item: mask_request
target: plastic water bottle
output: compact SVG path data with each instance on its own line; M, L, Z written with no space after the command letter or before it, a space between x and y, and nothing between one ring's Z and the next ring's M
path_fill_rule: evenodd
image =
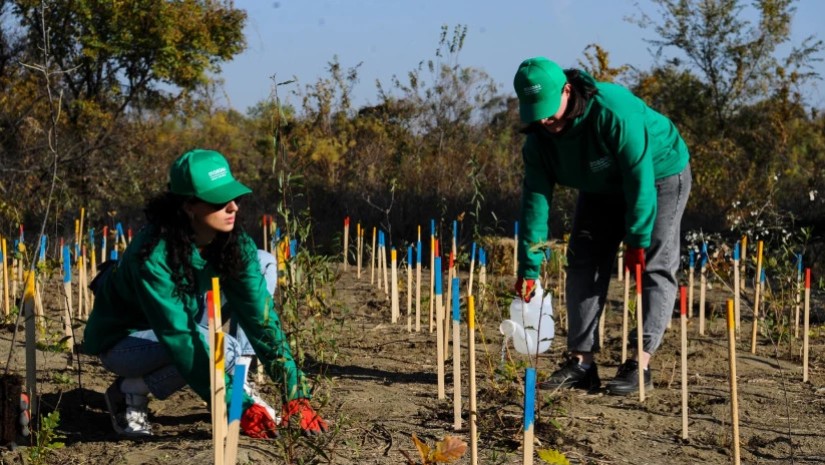
M550 348L554 334L554 323L551 297L549 293L545 295L539 281L537 280L534 294L529 303L524 303L520 297L515 297L510 306L510 319L503 321L500 325L500 332L507 338L512 338L514 347L517 352L524 354L533 354L546 352Z

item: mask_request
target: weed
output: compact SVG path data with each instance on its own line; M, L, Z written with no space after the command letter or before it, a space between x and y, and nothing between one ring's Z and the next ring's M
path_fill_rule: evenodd
M60 412L56 410L41 418L39 429L33 432L35 441L34 445L27 449L27 455L30 464L36 465L45 464L49 456L53 451L64 447L64 443L59 440L66 438L57 431L60 421Z

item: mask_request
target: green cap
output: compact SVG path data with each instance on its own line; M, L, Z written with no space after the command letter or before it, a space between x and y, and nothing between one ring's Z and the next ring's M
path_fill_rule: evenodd
M519 100L519 110L521 121L526 124L553 116L559 109L563 87L567 81L564 71L554 62L544 57L536 57L525 60L521 63L514 77L514 87Z
M250 189L235 179L232 174L227 160L218 152L212 150L196 149L181 155L171 166L169 177L169 188L171 192L178 195L195 197L206 202L218 204L226 203L243 195L251 193Z

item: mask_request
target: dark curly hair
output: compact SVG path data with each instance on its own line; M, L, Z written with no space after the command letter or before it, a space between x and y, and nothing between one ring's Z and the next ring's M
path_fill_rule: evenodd
M598 93L598 89L590 82L583 78L580 71L576 69L568 69L564 71L567 78L567 82L571 84L571 91L567 107L563 116L564 119L571 120L581 116L584 112L590 99ZM527 125L519 131L523 134L531 134L543 128L540 122L536 121Z
M165 242L167 259L175 286L175 292L178 297L195 291L195 275L191 260L195 234L190 219L183 209L185 203L195 201L195 199L166 192L150 200L144 210L151 232L150 237L141 248L139 256L145 263L161 240ZM228 233L219 232L213 241L201 251L201 255L218 273L221 279L238 277L245 266L239 239L243 231L237 226Z

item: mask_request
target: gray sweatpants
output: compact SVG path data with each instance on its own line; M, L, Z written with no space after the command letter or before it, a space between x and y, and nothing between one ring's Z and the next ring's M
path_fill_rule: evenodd
M599 352L597 332L599 319L605 302L618 247L625 234L625 203L622 195L580 193L569 243L566 293L569 318L568 352ZM663 335L674 308L678 284L676 276L680 260L680 224L693 182L689 163L682 172L656 181L657 199L657 211L650 244L646 251L646 266L642 280L643 326L644 350L652 355L660 345ZM635 341L636 336L632 335L628 340Z

